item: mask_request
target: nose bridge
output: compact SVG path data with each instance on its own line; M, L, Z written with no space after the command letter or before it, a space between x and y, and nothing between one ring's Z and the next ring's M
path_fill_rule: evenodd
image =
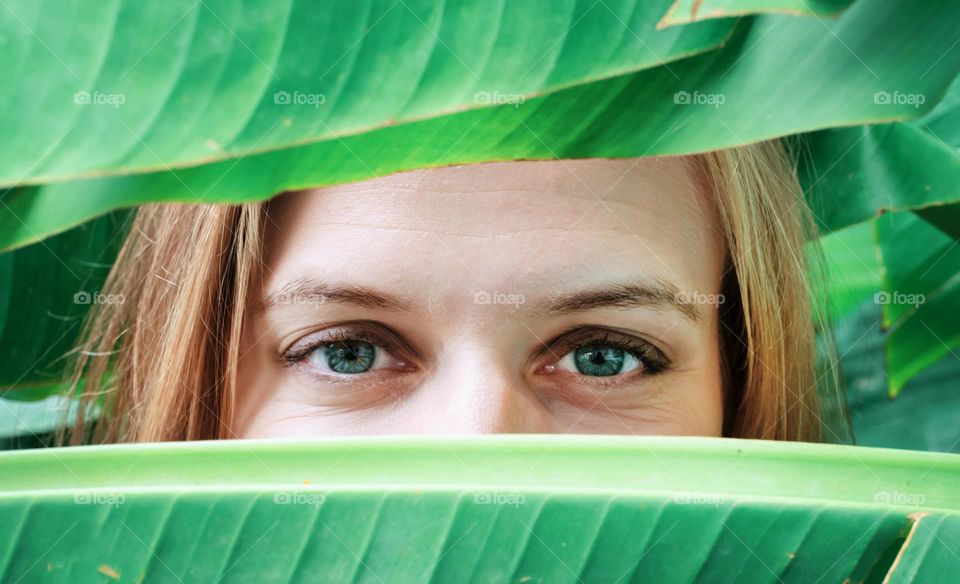
M447 355L431 382L437 385L428 393L443 394L445 398L435 401L442 405L442 411L438 412L433 422L429 421L427 431L443 433L462 433L475 434L498 433L544 433L552 431L552 416L536 394L526 387L520 371L515 371L508 355L499 354L494 350L466 348Z

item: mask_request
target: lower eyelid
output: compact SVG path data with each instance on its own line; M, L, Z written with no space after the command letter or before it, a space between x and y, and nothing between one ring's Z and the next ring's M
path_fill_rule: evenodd
M604 376L590 376L576 371L562 370L558 370L556 373L574 378L575 382L598 385L613 385L623 383L630 383L638 381L652 374L645 371L641 365L641 367L622 373L616 375Z
M412 384L400 382L393 377L387 378L377 375L384 370L370 371L356 380L340 376L331 378L302 371L297 373L309 377L297 388L301 393L299 399L312 406L341 411L362 411L387 405L408 395L413 388ZM323 383L322 391L316 387L315 383Z

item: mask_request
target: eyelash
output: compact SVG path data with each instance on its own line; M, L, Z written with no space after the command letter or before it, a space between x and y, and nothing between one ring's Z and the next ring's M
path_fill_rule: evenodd
M581 347L591 345L609 346L629 352L636 357L643 367L640 375L649 376L658 375L669 369L673 363L658 348L648 341L633 338L603 330L598 335L598 329L580 328L562 334L554 341L545 345L538 357L548 354L564 356L569 352ZM286 365L293 366L300 364L316 351L327 345L344 341L360 341L369 343L395 356L399 349L397 343L376 334L360 329L340 329L332 333L307 343L296 342L281 355ZM601 385L621 382L627 374L612 376L607 380L593 376L579 375L593 383Z
M313 353L324 346L345 341L360 341L369 343L392 354L398 350L396 344L379 336L363 330L349 330L339 329L333 333L305 344L301 347L297 347L302 343L297 342L282 355L285 362L289 365L295 365L302 362Z
M559 342L555 342L556 348L548 344L545 350L555 355L565 356L568 352L581 347L590 345L611 346L631 353L640 361L643 367L642 374L648 376L656 375L662 373L670 368L672 362L657 347L648 341L634 338L604 330L598 335L596 329L579 328L561 335ZM622 381L622 375L611 376L611 381ZM600 378L585 376L590 378L593 382Z

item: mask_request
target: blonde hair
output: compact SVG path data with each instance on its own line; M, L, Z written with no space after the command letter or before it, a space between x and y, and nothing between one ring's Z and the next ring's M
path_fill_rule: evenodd
M75 389L82 385L85 404L98 404L103 409L92 436L88 433L82 407L73 427L72 442L159 441L231 438L228 421L233 419L242 324L249 290L260 268L262 239L269 203L234 204L158 204L141 206L104 287L104 293L124 294L125 303L95 306L87 322L72 381ZM827 384L817 383L815 324L829 330L812 301L805 242L816 235L790 160L777 140L769 142L689 156L702 187L714 194L728 255L722 291L726 299L720 314L721 367L724 375L724 436L820 442L822 436L821 409L825 403L817 388L839 391L832 359L827 358Z

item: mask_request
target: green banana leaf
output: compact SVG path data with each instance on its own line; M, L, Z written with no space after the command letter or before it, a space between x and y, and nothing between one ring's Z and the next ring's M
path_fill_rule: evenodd
M364 132L377 128L515 100L662 64L719 46L729 36L734 20L715 21L662 31L654 26L669 6L669 0L606 0L601 4L570 0L526 0L519 2L472 0L370 0L339 2L176 0L147 4L133 0L61 0L55 3L7 0L0 11L0 32L5 40L0 66L10 80L30 83L30 91L13 82L0 89L0 120L7 139L0 144L0 185L39 184L80 177L138 173L200 164Z
M658 26L665 27L708 19L759 13L778 13L821 16L834 16L851 4L853 0L676 0Z
M100 301L100 290L122 242L129 216L126 212L117 212L84 224L74 229L24 248L0 255L0 385L0 395L14 396L20 399L39 399L61 390L60 384L70 363L69 356L77 345L83 318L91 304Z
M916 120L851 128L836 128L808 134L794 147L800 164L799 171L811 209L821 230L829 232L875 217L885 211L915 210L928 214L933 222L946 213L940 227L957 237L957 224L949 217L960 218L956 213L949 215L949 205L960 200L960 75L955 77L945 96L932 111Z
M809 444L691 438L569 436L500 436L449 439L383 438L253 442L231 441L86 447L0 453L0 517L8 529L0 530L0 571L3 581L62 582L592 582L943 582L960 572L960 459L949 455Z
M929 113L913 121L854 128L831 129L806 135L795 146L809 203L821 230L843 233L847 227L891 210L872 223L874 230L869 247L864 227L849 228L859 234L854 242L851 235L822 238L829 260L839 278L829 289L836 295L833 315L840 318L866 296L863 286L874 286L875 301L883 307L883 326L891 331L885 342L890 396L897 396L914 376L945 357L956 357L960 341L960 330L955 315L960 302L960 246L960 204L955 203L960 196L960 76L952 84L945 98Z
M886 392L892 397L898 396L910 380L933 364L945 359L960 363L956 348L960 345L960 333L955 316L960 303L960 243L913 212L885 213L877 219L839 230L820 239L827 262L828 284L825 298L821 296L817 302L824 303L835 322L850 316L866 302L876 306L877 324L886 332L882 340L887 363L880 361L879 367L888 371ZM953 391L960 389L944 376L943 381Z
M767 14L740 20L731 38L719 49L634 73L581 84L546 95L414 122L372 125L363 133L254 154L258 149L248 147L234 158L199 166L135 175L67 181L31 187L13 187L0 197L0 249L9 249L61 231L112 209L158 200L231 202L263 199L284 190L354 181L407 169L450 164L522 158L617 157L698 152L829 127L907 119L924 114L943 96L960 67L960 54L949 50L955 36L952 24L958 2L933 3L920 5L876 0L857 1L835 21ZM172 161L151 145L153 168L169 167ZM280 120L291 108L271 103L266 106ZM103 141L110 136L89 130L85 139ZM358 92L376 92L375 83L357 87ZM528 23L537 30L543 27L540 18ZM918 70L917 63L928 64L928 71ZM926 42L915 42L921 32ZM32 181L24 176L16 184ZM101 148L77 148L73 152Z
M960 360L949 354L924 370L906 384L894 400L888 392L888 373L885 364L885 340L890 335L881 328L881 304L874 303L872 293L861 306L836 322L835 329L841 368L856 445L960 453L960 370Z
M809 245L819 246L823 253L826 285L814 288L818 294L816 301L834 321L839 320L849 315L862 305L866 299L870 299L883 290L882 273L875 243L876 233L873 221L867 221L825 235Z
M891 372L891 395L898 394L906 381L933 363L948 355L960 344L960 330L957 326L956 317L960 299L960 242L912 213L888 213L877 221L877 235L885 268L885 292L882 299L884 325L892 331L885 348Z

